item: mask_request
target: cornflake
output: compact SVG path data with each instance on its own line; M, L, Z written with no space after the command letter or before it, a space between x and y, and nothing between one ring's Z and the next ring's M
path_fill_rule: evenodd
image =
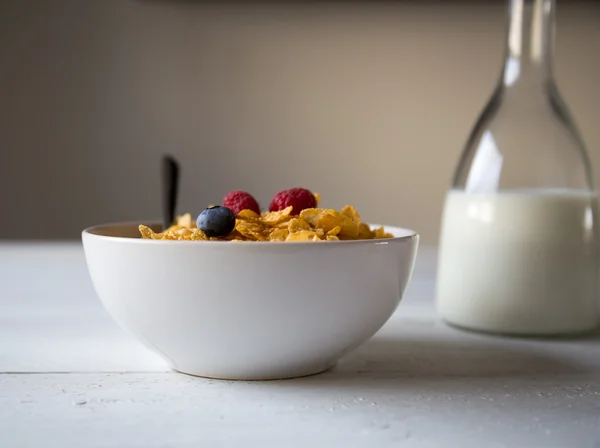
M142 224L138 228L143 239L194 241L266 241L279 242L318 241L337 241L367 239L377 239L392 238L392 234L385 232L384 227L371 230L369 225L361 221L360 216L354 207L347 205L341 210L321 208L313 208L302 210L299 215L291 215L292 210L291 206L279 211L258 214L251 210L242 210L236 217L235 229L228 235L220 237L207 237L203 231L197 228L196 224L189 213L177 217L175 224L159 233ZM320 195L315 194L317 205L322 201Z

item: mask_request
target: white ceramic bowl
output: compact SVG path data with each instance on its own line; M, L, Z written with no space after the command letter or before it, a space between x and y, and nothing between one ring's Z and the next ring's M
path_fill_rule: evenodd
M329 369L342 356L359 346L379 330L398 306L412 273L418 246L419 235L410 230L387 227L396 237L391 239L332 242L236 242L157 241L140 239L136 223L101 225L83 231L82 236L88 267L96 291L107 311L118 324L167 361L172 369L189 374L211 378L253 380L280 379L314 374Z

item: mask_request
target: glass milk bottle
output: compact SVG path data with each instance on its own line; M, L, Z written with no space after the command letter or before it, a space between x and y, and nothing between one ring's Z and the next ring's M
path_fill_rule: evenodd
M585 332L595 327L600 320L598 285L598 207L589 160L581 138L554 81L552 67L555 1L551 0L510 0L505 62L497 88L475 124L459 162L451 188L447 193L442 221L437 286L437 310L442 319L451 325L477 331L517 335L561 335Z

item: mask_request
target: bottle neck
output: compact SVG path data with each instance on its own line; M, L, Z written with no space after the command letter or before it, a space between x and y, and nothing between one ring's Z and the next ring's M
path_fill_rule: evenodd
M504 65L502 83L506 86L510 86L516 83L544 83L552 80L552 70L555 0L509 0L509 18L507 38L506 56Z

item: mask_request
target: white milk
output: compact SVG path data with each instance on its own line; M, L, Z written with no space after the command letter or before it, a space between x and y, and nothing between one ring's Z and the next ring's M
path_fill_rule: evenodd
M442 318L451 324L476 330L510 334L544 335L583 332L592 328L600 321L600 303L598 293L598 241L592 222L592 208L597 207L597 196L581 190L525 190L486 194L472 194L454 190L447 195L442 226L437 292L437 308Z

